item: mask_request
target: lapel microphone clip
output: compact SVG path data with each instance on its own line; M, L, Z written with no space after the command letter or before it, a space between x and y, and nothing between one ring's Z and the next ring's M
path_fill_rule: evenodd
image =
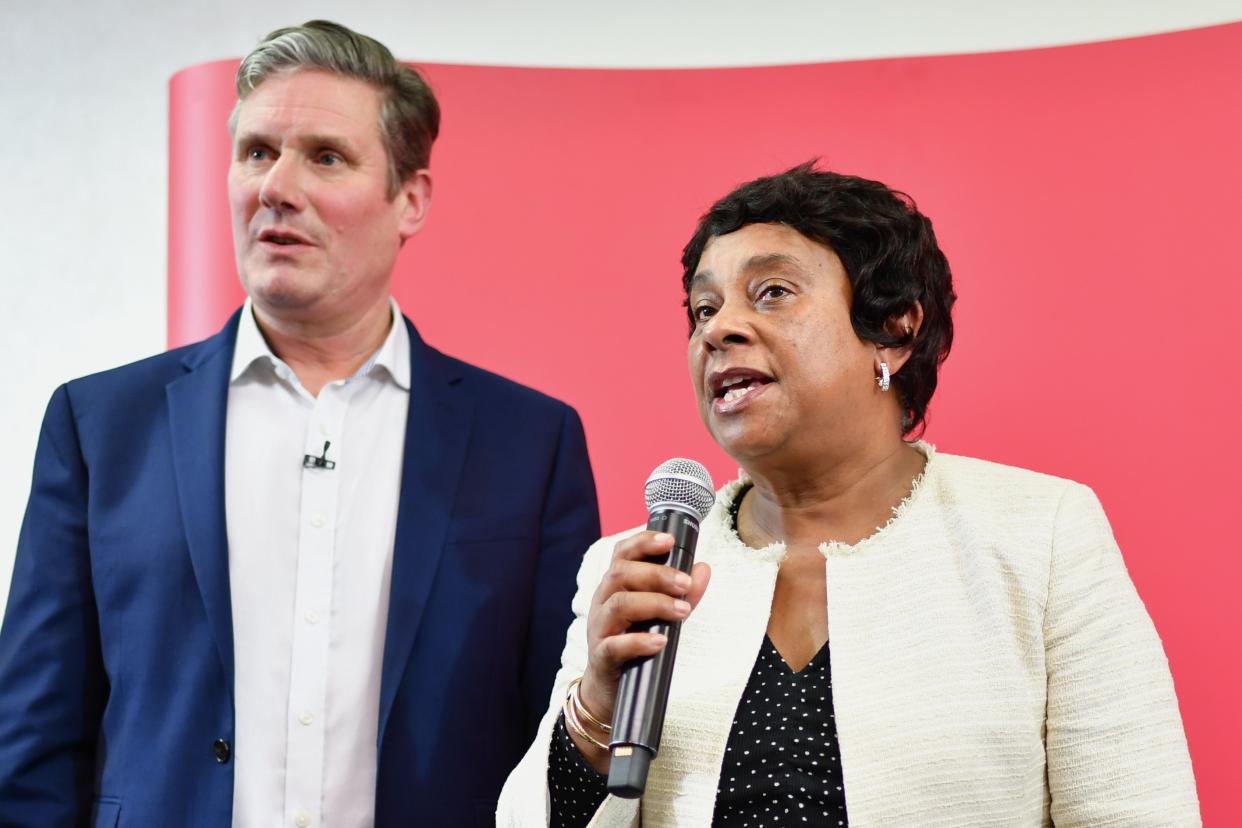
M304 455L303 464L303 468L317 468L331 470L336 467L336 462L326 458L327 452L330 445L330 441L325 441L321 456L317 457L311 454Z

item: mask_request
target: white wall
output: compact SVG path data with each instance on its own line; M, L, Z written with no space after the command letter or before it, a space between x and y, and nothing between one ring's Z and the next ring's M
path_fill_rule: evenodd
M773 0L761 4L734 0L632 0L628 3L472 0L450 3L355 0L343 14L339 3L305 2L159 4L137 0L27 4L6 0L0 6L0 152L5 167L0 205L0 281L7 325L0 328L0 351L8 360L0 408L0 607L5 601L39 423L48 397L59 382L159 351L165 337L167 81L179 68L212 59L241 56L270 29L318 16L336 19L384 41L398 56L418 61L551 66L714 66L812 62L888 56L980 51L1064 44L1189 28L1242 19L1240 0L1045 0L1041 3L999 3L994 0L891 0L873 3Z

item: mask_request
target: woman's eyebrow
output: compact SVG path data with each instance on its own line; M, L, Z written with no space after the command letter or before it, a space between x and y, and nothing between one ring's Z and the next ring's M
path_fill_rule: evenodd
M713 271L709 270L699 270L692 276L688 286L687 293L693 292L696 288L701 287L706 283L711 284L715 279L715 275Z
M777 252L755 254L748 258L743 265L743 272L779 269L802 269L802 265L799 259L789 254Z
M798 258L789 254L777 252L755 254L746 259L741 268L742 272L762 271L777 269L802 269L802 263ZM710 270L700 270L693 275L689 284L689 290L692 291L706 282L709 283L715 281L715 273Z

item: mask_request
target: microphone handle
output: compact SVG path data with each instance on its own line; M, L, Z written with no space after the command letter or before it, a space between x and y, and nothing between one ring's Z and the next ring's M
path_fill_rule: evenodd
M633 624L629 632L655 632L667 636L667 645L657 654L631 660L624 665L616 696L609 749L612 753L608 778L608 792L623 798L638 798L644 791L650 762L658 752L681 626L680 622L654 620ZM650 514L647 529L672 534L675 545L666 556L652 557L651 562L666 564L689 574L692 568L699 531L698 520L679 510L666 509Z

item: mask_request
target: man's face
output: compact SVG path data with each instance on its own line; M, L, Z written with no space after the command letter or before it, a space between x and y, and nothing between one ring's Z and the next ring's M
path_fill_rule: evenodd
M243 285L262 314L293 323L334 326L350 324L387 298L395 259L402 243L420 227L430 198L430 179L425 170L413 175L392 199L388 193L388 159L380 135L380 94L366 82L311 69L265 79L240 105L234 137L234 152L228 180L237 266Z

